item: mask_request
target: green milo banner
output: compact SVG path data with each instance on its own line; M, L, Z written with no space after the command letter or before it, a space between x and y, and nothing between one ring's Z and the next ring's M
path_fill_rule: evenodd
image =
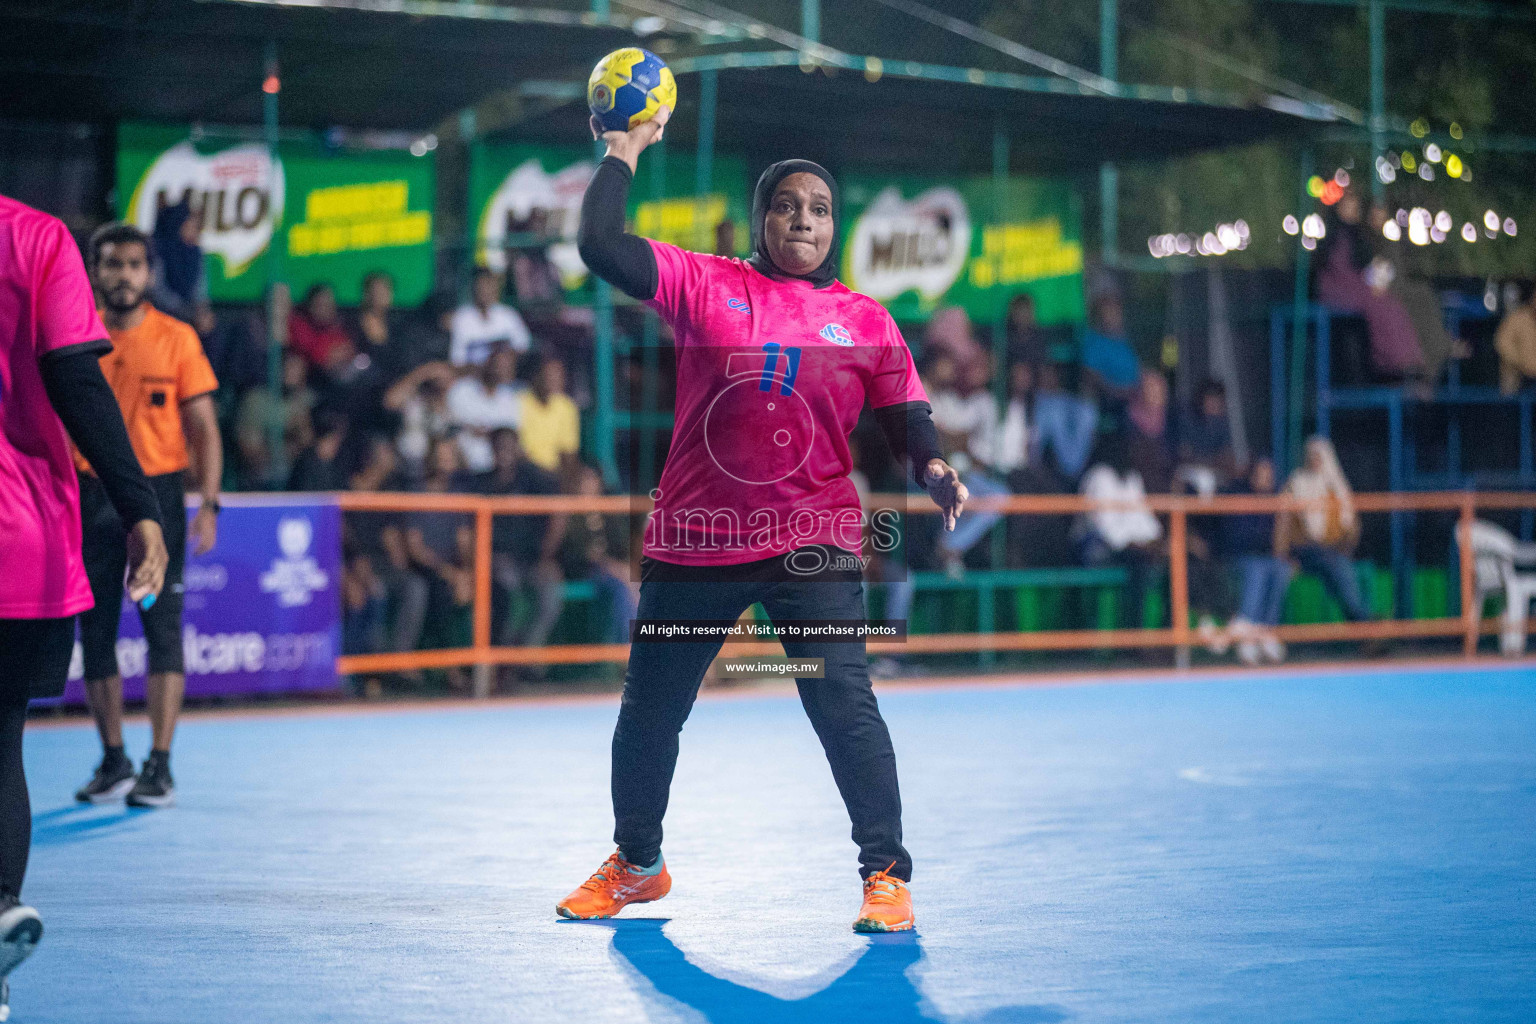
M1075 193L1063 182L1009 177L1000 191L993 178L944 179L894 178L849 173L842 182L844 235L841 275L845 285L884 303L898 320L923 320L940 305L960 305L979 323L1001 318L1011 297L1025 291L1033 296L1041 324L1081 321L1084 316L1081 216Z
M499 271L506 270L508 250L529 243L547 246L547 254L568 292L582 289L589 276L577 253L575 243L582 197L596 163L591 147L557 147L528 144L481 144L472 147L470 173L470 211L474 232L475 262ZM729 156L714 159L710 192L699 196L694 154L652 151L641 157L638 175L630 190L629 215L633 232L696 251L715 252L723 240L735 254L748 249L748 191L744 161ZM728 235L720 226L729 223Z
M118 131L117 190L120 216L151 232L160 208L186 198L202 216L201 244L205 254L210 296L216 301L260 300L267 282L269 249L275 239L282 256L281 277L298 297L314 283L329 282L344 305L358 302L362 275L374 270L389 272L395 279L397 304L419 304L431 290L434 270L433 225L434 167L431 155L419 158L399 151L331 151L317 140L281 143L274 163L265 144L193 132L185 126L125 124Z

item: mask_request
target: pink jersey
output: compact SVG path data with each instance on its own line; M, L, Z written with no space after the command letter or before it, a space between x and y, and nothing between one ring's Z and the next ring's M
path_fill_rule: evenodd
M59 618L91 608L93 601L81 559L81 527L77 479L67 435L46 394L39 366L41 356L80 345L99 352L110 351L109 337L99 318L79 250L60 220L0 195L0 433L0 618Z
M662 561L694 565L729 565L770 557L810 544L829 544L857 552L863 535L862 509L849 473L853 469L848 440L865 404L875 408L927 400L909 351L889 313L879 303L836 282L820 290L803 280L769 278L742 260L703 255L651 241L658 265L658 291L650 303L673 328L676 348L677 391L673 437L646 532L644 554Z

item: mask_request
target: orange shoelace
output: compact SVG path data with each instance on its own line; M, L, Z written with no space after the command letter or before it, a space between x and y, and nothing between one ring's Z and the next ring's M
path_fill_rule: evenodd
M888 870L874 873L865 880L865 900L870 903L893 905L899 904L902 883L886 874Z
M582 883L581 888L596 892L601 890L616 879L619 874L626 873L624 863L617 852L608 858L600 868L586 882Z

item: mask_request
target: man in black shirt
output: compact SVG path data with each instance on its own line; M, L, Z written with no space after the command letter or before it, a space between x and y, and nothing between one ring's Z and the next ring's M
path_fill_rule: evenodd
M493 528L493 624L495 643L542 647L559 616L562 607L564 577L556 558L566 531L568 516L517 515L496 516ZM492 470L475 478L477 492L489 495L551 495L560 493L558 479L523 457L517 432L505 427L491 433L495 464ZM514 634L508 614L512 594L521 590L532 590L536 608L530 620Z

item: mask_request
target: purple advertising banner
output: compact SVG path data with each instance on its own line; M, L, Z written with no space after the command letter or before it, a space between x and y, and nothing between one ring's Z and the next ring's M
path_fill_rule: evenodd
M332 499L321 497L227 495L220 518L217 545L201 558L188 551L184 577L185 607L182 635L187 677L186 692L190 697L325 690L337 687L335 660L340 651L340 510ZM144 694L147 651L137 610L124 596L117 654L127 699L141 698ZM81 651L77 643L65 693L60 702L84 703Z

